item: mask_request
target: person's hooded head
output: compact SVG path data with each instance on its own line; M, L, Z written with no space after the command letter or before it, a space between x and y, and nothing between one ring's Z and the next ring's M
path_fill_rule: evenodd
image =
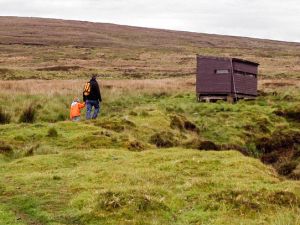
M80 102L79 98L78 97L74 97L73 103L74 102Z
M96 80L97 78L97 74L93 74L91 78L91 80Z

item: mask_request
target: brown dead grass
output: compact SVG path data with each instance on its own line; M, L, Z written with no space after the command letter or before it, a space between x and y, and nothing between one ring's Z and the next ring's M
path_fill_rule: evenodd
M166 93L168 94L194 91L195 87L195 76L189 76L187 77L176 78L154 79L126 80L115 79L111 80L101 80L99 81L101 88L112 95L119 95L123 93L146 93L150 94L159 93ZM29 80L7 81L0 81L0 94L9 94L13 93L18 94L27 94L31 95L44 94L50 96L58 94L71 94L80 96L84 85L89 80ZM289 87L300 88L300 79L264 79L259 81L258 86L259 90L275 90L279 88Z
M300 79L289 79L284 78L280 79L266 79L260 80L259 85L260 88L266 87L270 87L274 88L279 87L285 87L289 86L300 87Z
M100 80L99 82L102 89L109 91L111 95L115 94L126 93L159 93L171 93L189 91L194 90L195 86L195 77L185 77L183 78L175 78L157 79L149 80L151 79L139 80ZM72 94L81 93L84 85L87 80L30 80L8 81L0 81L0 94L9 94L13 93L18 94L28 94L30 95L45 94L50 96L58 94Z
M105 77L112 77L116 79L129 78L139 79L144 78L159 78L188 76L195 73L196 63L196 54L205 55L212 55L242 58L260 63L260 76L264 78L272 78L289 77L300 78L299 58L300 44L249 38L215 35L133 27L108 24L32 18L0 17L0 79L26 79L30 78L49 79L71 79L86 78L91 71L97 72ZM75 67L79 68L75 70L69 69Z

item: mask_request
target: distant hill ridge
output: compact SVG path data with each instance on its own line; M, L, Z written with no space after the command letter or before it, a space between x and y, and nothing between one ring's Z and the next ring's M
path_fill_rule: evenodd
M158 29L137 27L104 23L98 23L82 21L37 18L15 17L0 17L0 29L1 35L0 40L1 44L24 44L51 45L62 44L60 45L76 44L84 46L103 46L111 44L135 45L140 46L147 45L153 45L158 46L168 44L168 45L175 44L181 45L180 41L204 47L241 47L246 48L257 47L261 45L268 47L275 44L277 48L284 46L296 46L300 47L300 43L267 40L251 38L220 35L198 33L181 31L177 31ZM137 39L130 39L132 38L139 38Z
M81 76L92 71L114 77L149 78L184 76L194 74L195 68L195 54L238 57L261 62L261 69L262 75L270 77L291 77L300 77L300 70L297 61L300 53L300 43L287 42L241 37L207 34L189 32L147 28L101 23L55 19L8 17L0 17L0 74L3 79L40 78L70 78L71 74L63 74L71 69L77 67L75 77ZM60 76L56 74L52 67L59 68Z

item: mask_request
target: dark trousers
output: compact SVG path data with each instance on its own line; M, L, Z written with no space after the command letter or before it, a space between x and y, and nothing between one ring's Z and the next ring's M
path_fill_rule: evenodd
M96 119L100 110L100 104L98 100L86 100L86 104L87 110L86 115L86 119ZM92 109L94 106L94 112L92 118L91 115Z

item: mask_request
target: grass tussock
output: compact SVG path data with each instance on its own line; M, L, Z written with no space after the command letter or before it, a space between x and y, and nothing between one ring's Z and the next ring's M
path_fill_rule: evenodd
M31 123L35 122L37 115L37 111L36 107L32 104L30 105L24 109L21 115L20 114L19 122L22 123Z
M202 150L220 150L220 147L213 142L211 141L205 140L207 141L201 141L197 147L197 149Z
M5 153L3 154L10 153L13 151L13 147L10 145L2 141L0 141L0 153Z
M146 145L142 142L138 140L134 139L135 140L129 140L126 144L126 146L129 150L134 151L142 151L146 149Z
M27 157L33 156L40 146L40 144L38 143L36 144L35 144L31 146L25 151L24 156Z
M300 122L300 106L298 105L290 107L289 107L285 109L279 109L274 112L276 115L284 117L288 119Z
M269 153L275 150L278 150L282 148L293 148L295 143L299 143L299 137L300 131L294 130L276 130L269 136L262 137L258 139L256 144L258 149L260 149L261 152L265 153Z
M11 122L11 115L7 112L5 112L0 106L0 124L7 124Z
M200 131L196 124L190 121L184 116L179 114L174 114L176 115L172 115L170 119L171 120L170 125L170 127L174 129L178 129L182 131L190 131L194 132L199 133Z
M215 194L210 195L210 197L215 199L215 200L230 206L236 211L242 215L249 211L260 212L264 210L268 207L275 207L275 206L292 208L300 206L300 198L292 192L286 191L278 191L271 193L269 193L263 190L257 192L251 191L236 191L222 192Z
M178 144L178 140L175 138L173 133L168 131L163 131L153 134L150 138L150 143L155 145L156 147L161 148L167 148L175 146Z
M123 132L126 128L128 129L132 128L136 126L133 122L125 118L111 118L111 119L104 121L96 121L95 123L96 125L106 129L111 130L117 132Z
M151 193L143 192L139 190L132 190L128 192L114 192L110 191L99 194L99 203L97 206L97 210L103 210L111 212L114 212L122 210L128 210L134 212L146 212L148 211L169 210L168 206L164 204L163 199L155 194Z
M281 164L277 171L278 171L279 174L285 176L290 175L297 166L300 163L295 161L294 161L291 161Z
M47 133L47 137L54 137L52 138L58 137L58 133L56 129L53 127L51 129L50 127Z

